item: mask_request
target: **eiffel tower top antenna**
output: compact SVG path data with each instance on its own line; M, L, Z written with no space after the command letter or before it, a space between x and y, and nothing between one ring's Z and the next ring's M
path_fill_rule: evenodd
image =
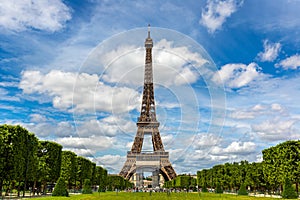
M150 24L148 24L148 38L150 38Z

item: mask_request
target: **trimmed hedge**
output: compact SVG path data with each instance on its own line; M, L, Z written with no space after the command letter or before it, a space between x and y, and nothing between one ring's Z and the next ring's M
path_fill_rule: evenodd
M238 195L248 195L248 193L246 189L246 187L243 183L238 191Z
M91 187L91 183L90 179L85 179L84 182L82 193L85 194L92 194L93 192Z
M64 196L68 197L69 195L69 194L66 188L65 180L61 177L58 180L57 185L56 183L54 190L52 194L52 196Z

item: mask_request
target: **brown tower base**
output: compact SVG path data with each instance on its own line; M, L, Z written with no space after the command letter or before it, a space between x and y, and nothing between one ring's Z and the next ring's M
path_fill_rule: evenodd
M169 153L167 152L163 152L143 153L145 152L140 153L136 153L128 152L127 155L127 159L119 175L129 180L135 173L139 173L145 171L160 174L163 176L165 181L167 181L171 180L176 177L176 174L169 160ZM153 184L151 185L155 186L157 181L153 180Z

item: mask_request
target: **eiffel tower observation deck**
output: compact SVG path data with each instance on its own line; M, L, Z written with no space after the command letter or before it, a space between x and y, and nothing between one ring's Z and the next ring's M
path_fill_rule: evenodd
M137 187L142 187L142 182L143 172L152 172L152 187L159 186L159 175L163 175L162 176L166 182L176 177L176 174L169 160L169 153L165 151L160 135L159 129L159 123L156 118L156 111L154 95L153 77L152 56L153 41L150 35L150 24L148 27L148 36L145 41L146 56L145 60L144 83L141 110L140 115L137 122L137 132L131 150L127 152L127 159L119 175L129 180L135 175L136 180L134 180ZM144 135L152 135L152 140L153 152L142 152L142 148L144 139Z

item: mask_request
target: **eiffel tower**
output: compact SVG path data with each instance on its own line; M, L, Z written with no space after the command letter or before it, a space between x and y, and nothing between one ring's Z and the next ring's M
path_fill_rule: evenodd
M137 132L131 150L127 152L127 159L119 175L129 180L135 173L138 180L135 180L138 187L142 186L142 174L144 171L153 173L152 180L152 187L159 186L159 173L163 176L165 181L171 180L177 176L169 160L169 153L165 151L160 135L159 128L159 123L156 118L153 81L152 56L152 52L153 42L150 36L150 25L148 25L148 36L145 41L146 54L145 61L144 84L142 102L140 116L137 122ZM151 135L152 137L153 152L142 152L143 141L146 134Z

